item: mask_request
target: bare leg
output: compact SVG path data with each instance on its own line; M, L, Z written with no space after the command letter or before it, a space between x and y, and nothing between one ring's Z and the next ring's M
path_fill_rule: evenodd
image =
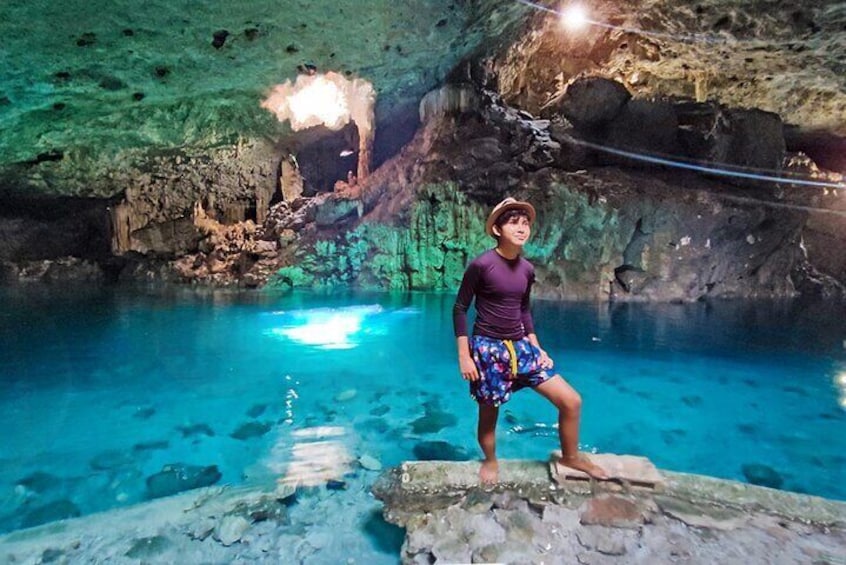
M492 484L497 482L498 478L498 463L496 457L496 439L495 434L499 408L496 406L490 406L479 403L479 415L477 433L478 441L484 455L484 458L480 470L480 479L483 484Z
M603 480L609 478L604 470L590 461L578 451L578 446L581 406L581 396L565 380L558 375L556 375L534 389L552 402L559 411L559 438L562 452L562 456L558 463L585 472L593 478Z

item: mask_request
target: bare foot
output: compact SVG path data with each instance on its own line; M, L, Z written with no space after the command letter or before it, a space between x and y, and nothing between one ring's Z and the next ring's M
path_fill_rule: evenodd
M574 456L562 456L558 462L562 465L587 473L591 478L599 480L608 480L609 477L605 471L599 466L591 462L588 457L581 453L579 453Z
M498 462L495 458L494 460L484 460L481 465L479 473L481 483L487 485L492 485L498 482Z

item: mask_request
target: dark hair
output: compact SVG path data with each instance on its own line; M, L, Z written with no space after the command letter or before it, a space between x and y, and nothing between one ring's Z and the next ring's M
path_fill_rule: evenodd
M495 220L494 225L500 228L514 218L523 217L530 221L531 219L528 212L524 209L518 208L514 208L504 212Z

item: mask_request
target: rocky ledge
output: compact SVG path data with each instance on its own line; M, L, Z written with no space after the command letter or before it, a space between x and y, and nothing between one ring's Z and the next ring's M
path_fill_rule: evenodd
M591 482L551 476L549 464L535 461L501 461L500 482L494 489L479 488L476 462L414 462L384 472L373 491L385 504L385 519L407 529L401 557L404 563L444 563L467 562L600 564L611 563L846 563L846 503L696 475L660 471L664 483L646 489L624 482Z
M645 487L638 481L595 483L551 474L549 464L537 461L500 461L500 484L489 490L478 488L478 462L408 462L380 474L371 491L383 502L385 519L407 529L399 557L405 563L445 563L468 562L595 564L614 563L665 563L710 564L805 563L839 565L846 563L846 503L701 476L661 471L657 486ZM372 562L374 553L368 535L379 538L382 558L399 548L398 529L378 519L368 487L372 478L360 473L322 486L298 487L277 483L235 487L205 487L102 513L57 521L0 535L0 562L7 563L344 563ZM359 506L365 514L351 521L350 506Z

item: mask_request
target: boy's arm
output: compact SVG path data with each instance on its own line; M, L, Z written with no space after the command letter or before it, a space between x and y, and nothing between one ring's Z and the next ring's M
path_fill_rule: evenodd
M469 341L467 335L457 336L457 350L460 369L463 379L471 381L475 381L479 379L478 371L470 354Z

